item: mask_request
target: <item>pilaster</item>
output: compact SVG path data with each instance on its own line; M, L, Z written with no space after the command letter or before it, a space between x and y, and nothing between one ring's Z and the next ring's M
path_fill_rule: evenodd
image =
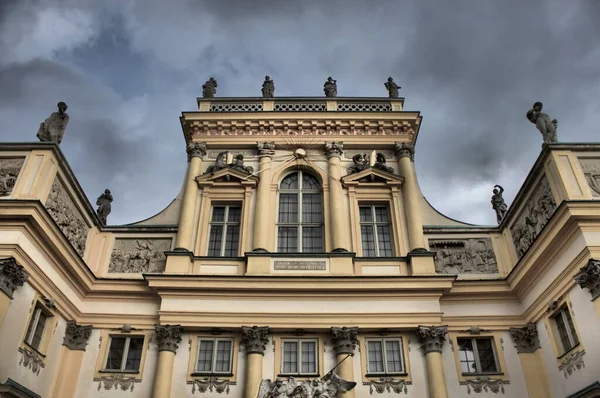
M510 334L516 345L517 350L529 397L532 398L539 398L552 397L551 389L542 354L537 328L535 323L530 323L525 326L517 328L510 328Z
M0 259L0 326L2 326L5 317L16 289L22 286L28 280L28 275L24 268L16 263L15 258L11 257L10 258Z
M339 364L336 373L343 379L349 381L354 381L353 360L354 352L358 343L357 334L358 336L358 327L331 327L331 334L332 342L336 355L336 363ZM337 397L355 397L354 389L346 392L339 392Z
M174 359L181 340L181 325L159 325L155 327L156 338L159 354L152 396L154 398L170 398Z
M418 326L417 333L424 354L426 359L427 378L429 394L429 398L447 398L448 396L443 366L441 354L443 349L443 345L446 339L447 330L447 326Z
M592 301L596 301L597 298L600 297L600 261L595 259L590 259L586 265L580 269L580 270L574 277L575 281L583 288L588 288L592 297Z
M262 372L264 352L269 341L268 339L269 327L265 326L260 327L256 326L248 327L242 326L242 343L245 347L246 353L246 382L244 394L244 398L256 398L262 379Z
M258 252L268 252L269 242L269 230L270 223L261 221L266 217L270 217L270 196L271 164L273 155L275 154L275 142L257 142L257 151L259 158L259 180L256 193L256 199L254 219L253 242L253 251Z
M80 373L82 367L85 353L92 330L92 325L85 326L79 325L73 321L68 320L63 341L63 345L60 356L58 369L54 380L52 392L50 396L54 398L74 398Z
M340 166L343 153L343 142L339 141L325 142L325 149L328 160L329 188L329 205L330 223L332 239L332 252L348 252L349 223L347 210L343 204L343 188L341 182L341 170Z

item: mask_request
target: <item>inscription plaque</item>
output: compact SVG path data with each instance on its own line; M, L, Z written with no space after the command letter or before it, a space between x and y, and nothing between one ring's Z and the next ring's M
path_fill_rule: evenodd
M326 271L327 268L326 261L274 261L274 270L284 270L307 271Z

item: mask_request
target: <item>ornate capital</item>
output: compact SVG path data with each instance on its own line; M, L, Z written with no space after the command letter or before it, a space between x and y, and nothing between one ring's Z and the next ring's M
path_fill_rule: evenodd
M510 328L510 335L517 345L516 346L518 353L532 353L540 347L540 343L537 328L535 323L528 323L525 327L519 328Z
M178 343L182 342L181 333L181 325L157 325L155 328L156 336L156 340L158 347L158 351L170 351L176 354L178 347Z
M23 267L17 264L14 257L9 257L11 258L0 259L0 291L4 292L12 300L14 291L28 280L28 274L25 272Z
M421 346L425 354L432 352L442 352L443 346L446 339L447 330L447 326L418 326L417 330L417 334L420 341L422 345Z
M207 154L207 150L206 143L204 142L193 142L188 144L187 145L186 150L188 157L188 161L189 161L194 157L199 157L201 158Z
M335 348L336 354L353 354L355 348L358 343L357 337L358 331L358 327L332 327L331 330L332 342Z
M409 157L411 161L414 161L414 152L415 154L414 144L405 142L395 142L395 150L399 159L403 157Z
M273 141L269 142L257 142L257 152L259 157L266 156L273 156L275 153L275 143L276 142Z
M68 321L63 342L63 346L65 346L71 350L85 351L90 336L92 331L92 325L85 326L79 325L73 321Z
M256 326L248 327L242 325L242 344L245 346L247 354L253 353L257 353L263 355L267 345L269 341L267 337L269 331L269 327L265 326L260 327Z
M334 141L332 142L325 142L325 149L327 158L336 157L341 157L343 153L343 142L341 141Z
M583 288L588 288L592 296L592 300L594 300L600 296L600 260L590 259L587 265L581 268L579 272L574 276L575 281Z

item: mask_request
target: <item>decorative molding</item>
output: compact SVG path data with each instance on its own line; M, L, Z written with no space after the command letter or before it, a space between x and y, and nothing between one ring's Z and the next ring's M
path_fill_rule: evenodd
M229 394L230 390L230 385L235 385L235 382L232 382L226 379L219 379L215 377L208 377L201 379L195 379L192 381L188 382L188 384L193 384L192 391L193 395L197 389L199 393L204 393L208 391L212 393L213 391L220 394L222 393Z
M585 364L583 360L583 356L585 353L585 349L580 351L576 351L569 354L562 359L559 368L560 371L563 371L564 376L566 379L570 375L576 370L580 370L581 368L585 368Z
M368 382L363 383L363 385L369 385L369 391L372 396L374 392L382 394L383 393L392 393L402 394L400 393L408 394L408 390L407 386L412 384L412 382L400 379L395 379L392 377L383 377L378 380L372 380Z
M24 162L24 158L0 158L0 197L5 196L9 196L12 192L19 174Z
M188 158L188 162L194 157L198 157L202 159L207 153L207 146L205 142L192 142L187 144L186 149L187 156Z
M26 368L29 368L35 375L39 375L41 368L45 367L42 356L36 352L23 347L22 347L17 350L21 353L21 359L19 364Z
M460 382L459 385L467 385L467 393L470 394L471 393L471 389L476 393L488 392L488 390L493 393L500 393L505 394L504 384L511 384L506 380L496 379L492 379L487 376L478 376L474 379L468 379Z
M476 325L474 325L469 328L470 329L458 330L456 331L458 332L465 333L469 333L472 335L478 335L482 333L483 332L489 332L491 331L486 329L482 329L478 326Z
M587 288L592 296L592 302L600 296L600 261L595 259L590 259L586 265L580 269L580 270L574 277L575 281L583 288Z
M518 354L519 353L531 353L535 352L539 348L541 348L536 324L530 321L526 326L519 328L510 328L509 331L512 338L515 341Z
M169 238L163 239L127 239L116 239L109 263L108 273L160 273L164 272L166 261L165 251L170 251L173 240Z
M65 346L71 350L85 351L90 336L92 331L92 325L84 326L79 325L74 321L67 321L67 324L63 341L63 346Z
M596 158L579 158L579 162L593 197L600 197L600 159Z
M121 390L125 391L129 390L131 393L134 389L134 384L142 381L133 377L127 377L121 374L115 374L113 375L103 376L94 380L99 382L97 390L100 391L103 383L104 390L118 389L120 387Z
M391 103L380 103L382 102L368 103L344 102L337 100L337 111L342 112L392 112L392 107Z
M423 326L419 325L417 329L417 335L421 343L421 347L425 354L432 352L437 352L441 353L443 349L443 345L446 339L446 335L448 331L446 326Z
M257 152L259 157L268 156L273 156L275 153L275 143L276 142L273 141L269 142L257 142Z
M263 327L254 326L250 327L242 326L242 343L245 347L247 354L253 353L257 353L263 355L266 349L266 345L267 345L269 341L267 337L269 330L269 326L261 326Z
M328 159L332 157L341 157L343 154L343 142L341 141L337 141L327 142L326 140L325 145L325 149L326 155Z
M11 300L15 290L19 287L23 286L27 280L29 275L24 269L24 267L16 263L15 257L10 257L8 258L0 259L0 291L4 292Z
M358 336L358 327L331 327L332 344L333 344L336 354L353 354L356 347L358 343L357 334Z
M158 347L158 351L170 351L176 354L178 348L178 344L182 341L181 334L181 325L156 325L155 328L156 336L156 340Z
M412 163L414 160L415 148L413 143L403 142L396 142L395 141L394 146L398 159L400 159L404 157L409 157Z
M436 272L440 274L494 274L499 272L496 257L493 248L492 242L490 238L471 238L473 239L455 240L429 240L429 245L432 251L437 252L434 258L435 264Z
M314 398L332 398L338 396L339 393L343 393L354 389L357 383L342 379L335 373L331 373L326 377L313 379L297 380L293 377L287 377L287 379L279 378L273 381L270 379L263 379L259 387L257 398L291 397Z

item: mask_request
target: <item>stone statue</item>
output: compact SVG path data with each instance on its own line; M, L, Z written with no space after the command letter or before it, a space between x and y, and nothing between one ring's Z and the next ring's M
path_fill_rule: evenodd
M113 199L110 189L106 189L103 194L102 194L97 198L96 205L98 205L97 213L99 218L102 225L107 225L107 218L111 211L111 203Z
M399 89L402 87L400 87L394 82L392 77L388 77L386 84L385 82L384 84L389 94L389 98L398 98L399 94Z
M244 166L244 158L243 154L239 154L234 157L234 158L231 164L227 165L231 168L239 170L245 172L249 174L252 174L254 170L251 166Z
M506 214L508 209L502 195L504 190L501 186L495 184L493 191L493 195L491 199L492 208L495 210L497 218L497 222L499 225L504 218Z
M262 89L262 96L265 98L270 98L274 96L274 91L275 89L274 82L268 75L266 76L265 77L265 81L263 82Z
M546 113L542 112L543 106L542 102L536 102L531 109L527 112L526 116L529 121L535 125L542 135L544 143L553 142L557 142L557 119L551 119Z
M354 165L348 168L347 169L347 174L350 174L357 173L366 169L370 167L369 160L368 156L365 154L355 154L352 158Z
M203 92L203 98L214 98L216 94L216 89L218 86L218 84L214 77L210 77L210 79L202 86Z
M338 377L334 372L321 378L310 380L297 381L291 376L287 380L278 378L273 382L268 379L261 382L257 398L285 398L289 397L296 398L335 398L337 394L352 390L357 383L344 380Z
M37 135L40 141L45 142L53 142L60 144L64 135L65 130L69 120L68 114L66 114L67 106L64 102L60 102L57 104L58 108L58 112L52 113L50 117L40 124Z
M333 77L328 77L327 81L324 84L324 89L325 97L337 97L337 81L333 79L331 78Z
M209 166L204 174L213 173L223 169L227 167L227 153L229 152L222 152L218 154L214 165Z
M392 173L394 172L394 169L386 164L386 159L384 154L382 153L377 153L376 156L376 161L373 167L387 172Z

